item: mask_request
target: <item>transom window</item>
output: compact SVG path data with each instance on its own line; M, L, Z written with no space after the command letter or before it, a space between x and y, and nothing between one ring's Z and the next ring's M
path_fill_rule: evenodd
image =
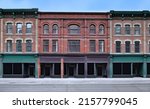
M130 25L125 25L125 33L126 35L130 35Z
M49 34L49 25L47 24L46 23L43 27L43 34Z
M115 34L121 34L121 26L122 25L119 24L115 25Z
M140 25L136 24L135 26L134 24L134 34L136 35L140 35Z
M90 25L90 34L96 34L96 28L94 24Z
M58 34L59 30L58 25L56 24L54 24L52 28L52 33L54 34Z
M105 32L105 28L104 25L101 24L99 27L99 32L102 36Z
M126 41L125 44L125 49L126 53L130 53L130 41Z
M13 27L12 23L7 23L6 28L6 33L8 33L12 34L13 32Z
M135 53L139 53L140 51L140 41L135 41Z
M32 50L32 40L26 40L26 50L27 52L31 52Z
M26 33L32 33L32 24L30 23L26 23Z
M68 52L80 52L80 41L78 40L69 40L68 43Z
M22 23L17 23L16 26L16 33L21 34L22 32Z
M121 41L116 41L116 53L120 53L121 51Z
M68 29L69 33L69 34L73 35L80 34L80 27L77 25L70 25Z
M7 40L6 47L6 52L12 52L12 40Z
M16 43L16 52L22 52L22 40L17 40Z

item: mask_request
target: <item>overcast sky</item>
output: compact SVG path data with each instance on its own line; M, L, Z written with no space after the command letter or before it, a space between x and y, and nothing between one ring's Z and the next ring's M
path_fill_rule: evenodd
M119 10L150 10L150 0L0 0L0 8L39 8L40 11L77 11L102 11Z

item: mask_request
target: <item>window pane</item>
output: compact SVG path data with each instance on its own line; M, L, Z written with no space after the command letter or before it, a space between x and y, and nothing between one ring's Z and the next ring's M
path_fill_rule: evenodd
M95 25L92 24L90 27L90 34L96 34L96 29Z
M80 52L80 41L79 40L75 40L73 41L68 41L68 51L71 52Z
M32 33L32 24L31 23L27 23L26 26L26 33Z
M49 52L49 40L43 40L43 52Z
M53 28L52 33L54 34L58 34L59 28L58 30L58 25L54 24L56 25L53 25L53 26L52 30Z
M47 25L44 25L43 30L44 28L43 33L45 34L49 34L49 25L45 24Z
M136 35L140 35L140 25L135 25L134 28L134 34Z
M16 43L16 52L22 52L22 41L21 40L17 40Z
M125 34L130 35L130 25L125 25Z
M101 40L99 42L99 52L102 52L100 53L104 52L104 42L105 41Z
M140 51L140 42L139 41L135 41L135 53L139 53Z
M69 28L68 32L69 30L69 34L79 34L80 32L80 27L77 25L70 25Z
M7 23L6 30L7 33L13 33L13 28L12 23Z
M99 33L102 35L103 35L105 31L104 26L105 25L100 25L99 29Z
M116 41L116 52L119 53L121 52L121 42L120 41Z
M115 28L115 34L121 34L121 25L116 25Z
M58 52L58 40L53 40L52 43L52 52Z
M95 40L90 40L90 52L96 52L96 45Z
M7 40L6 47L6 52L12 52L12 40Z
M16 29L16 33L22 33L22 23L17 23Z
M26 50L27 52L31 52L32 50L32 41L31 40L27 40L26 43Z
M130 41L126 41L125 44L126 50L125 48L126 52L126 53L130 53Z

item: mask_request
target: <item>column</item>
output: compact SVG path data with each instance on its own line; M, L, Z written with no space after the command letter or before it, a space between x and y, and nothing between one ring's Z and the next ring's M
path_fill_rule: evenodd
M76 76L80 75L77 73L79 72L78 69L78 62L76 65L76 69L75 76Z
M96 78L97 74L96 67L96 63L94 63L94 75Z
M143 77L146 78L147 76L147 66L146 57L144 56L143 69Z
M64 76L64 60L65 59L61 58L61 78L65 77Z
M22 63L22 77L24 77L24 63Z
M34 57L36 58L35 61L36 59L35 66L35 78L40 78L41 77L40 66L40 58L39 60L38 56Z
M131 76L133 76L133 63L131 63Z
M111 78L113 77L113 60L111 55L110 59L109 68L109 72L108 77Z
M54 66L55 66L53 62L52 67L52 76L56 75L54 73Z
M3 67L2 56L0 56L0 78L4 77L3 76Z

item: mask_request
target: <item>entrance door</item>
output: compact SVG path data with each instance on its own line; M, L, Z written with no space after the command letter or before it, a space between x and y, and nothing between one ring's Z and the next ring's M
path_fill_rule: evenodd
M35 72L35 69L33 65L29 65L29 72L28 70L29 74L29 77L34 77L35 75L34 76Z
M72 77L74 76L76 69L76 65L74 64L69 64L68 69L69 76Z
M99 64L97 64L96 67L97 76L102 77L103 75L103 66Z

